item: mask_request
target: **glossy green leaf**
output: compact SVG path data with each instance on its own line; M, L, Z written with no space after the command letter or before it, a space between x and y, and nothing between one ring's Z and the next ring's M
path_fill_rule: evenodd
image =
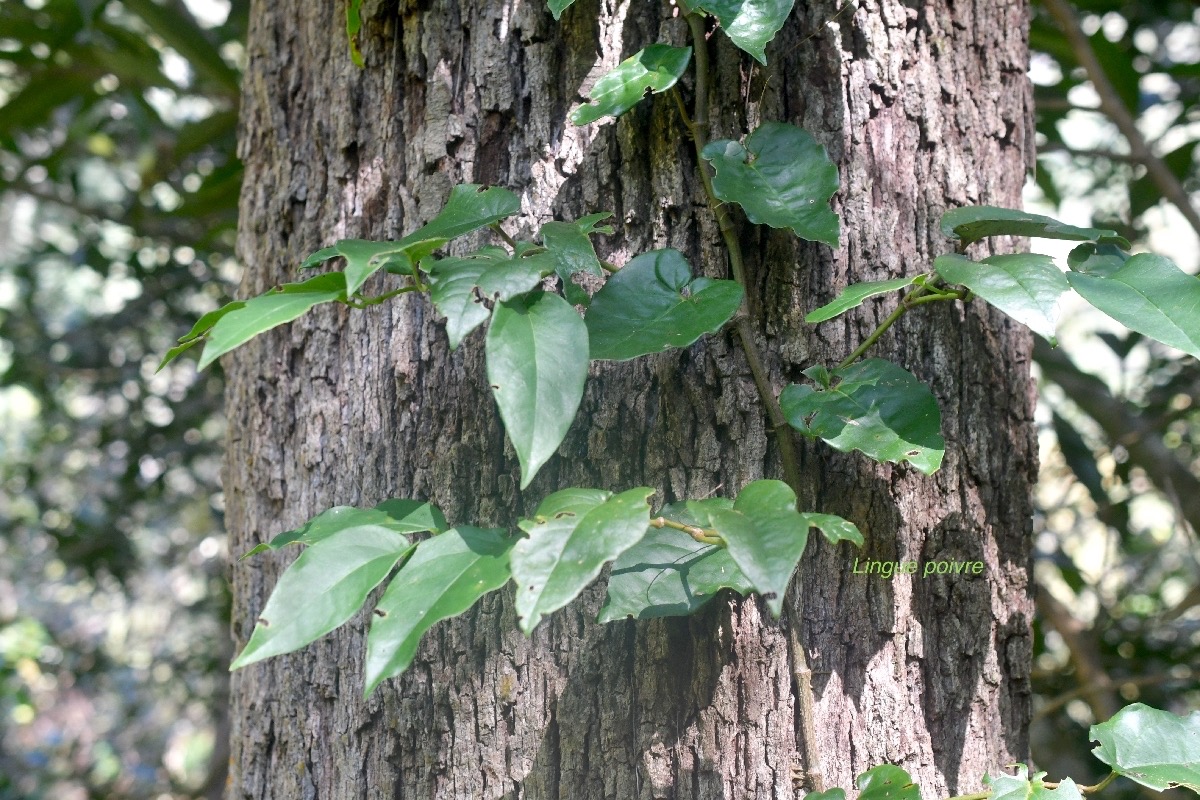
M741 304L744 291L735 281L693 278L688 262L679 251L668 249L645 253L631 260L611 277L593 297L586 316L593 360L626 360L672 348L687 347L705 333L715 332L731 318Z
M644 619L660 617L690 615L707 603L722 589L728 588L744 596L754 590L750 581L743 575L726 548L698 542L685 532L666 527L650 528L639 542L619 556L613 564L609 579L605 603L599 614L600 623L629 618ZM658 515L687 525L700 526L685 503L667 505ZM700 501L701 507L730 508L728 501L714 500Z
M545 277L553 273L556 267L556 260L550 253L540 252L528 256L507 258L493 262L477 279L477 285L481 293L490 300L506 301L532 290L538 286Z
M398 244L409 245L419 242L437 239L453 239L495 223L520 211L520 198L510 190L500 187L485 188L477 184L462 184L454 187L443 209L429 222L399 240Z
M589 94L590 103L581 106L571 113L570 118L575 125L585 125L606 116L619 117L639 102L647 92L661 93L673 87L690 63L692 51L690 47L679 48L657 43L645 48L622 62L614 69L599 79Z
M492 264L487 258L468 257L439 259L428 265L430 280L430 297L436 309L446 320L446 327L450 349L454 351L468 334L490 317L491 311L482 301L481 297L475 290L479 277Z
M411 557L388 586L375 610L367 640L365 672L365 695L369 696L382 681L400 674L411 664L421 638L435 623L464 613L483 596L505 585L510 578L509 561L513 540L502 530L489 530L460 526L421 542Z
M831 372L834 387L827 389L795 384L786 387L780 397L781 406L790 424L805 435L822 438L836 449L843 451L857 450L878 461L895 462L907 461L926 474L933 474L940 466L945 446L940 431L940 412L935 399L927 387L898 365L882 359L869 359Z
M449 238L439 237L428 239L420 239L409 242L379 242L355 239L345 239L338 241L334 247L338 255L345 257L347 263L345 271L348 294L354 294L374 273L390 264L400 264L404 266L403 272L411 273L413 264L445 244Z
M1169 259L1155 254L1143 253L1133 256L1109 276L1071 272L1066 275L1071 286L1092 305L1129 328L1196 357L1200 358L1200 279L1181 270Z
M1037 772L1031 778L1027 773L1027 766L1023 765L1016 765L1017 775L1002 774L996 777L985 776L983 782L991 788L988 800L1082 800L1082 796L1074 782L1069 778L1065 778L1053 789L1046 787L1043 780L1046 772Z
M233 301L220 308L205 314L196 322L191 330L178 340L179 344L167 351L156 370L160 370L184 352L203 341L203 337L208 333L216 322L224 316L245 306L247 301Z
M648 529L649 507L646 501L654 490L641 486L604 499L598 490L587 496L574 496L568 504L552 495L538 511L533 520L522 520L519 527L529 535L515 545L512 556L512 574L517 585L516 608L521 629L528 635L545 616L567 605L598 576L603 566L640 541Z
M548 4L553 16L556 21L559 20L562 14L575 0L549 0Z
M858 776L856 783L859 790L859 800L922 800L919 788L905 770L896 766L884 764L870 769Z
M1184 787L1200 794L1200 710L1183 717L1137 703L1124 707L1107 722L1091 726L1089 739L1098 743L1092 753L1116 772L1159 792L1176 787Z
M198 365L198 369L203 369L219 357L264 332L280 325L294 320L318 304L346 298L344 275L338 271L320 275L303 282L285 284L257 297L244 301L243 305L220 316L209 331L206 345Z
M713 189L720 200L740 204L751 222L778 228L789 228L801 238L822 242L836 249L839 241L839 218L827 205L840 186L837 167L828 157L825 150L809 133L798 127L786 123L768 122L756 129L746 140L744 145L732 140L712 141L704 149L702 155L714 167Z
M518 455L522 472L521 488L525 488L540 468L554 453L573 421L581 399L588 368L588 333L585 324L573 307L557 295L537 292L497 304L488 332L486 347L488 376L507 433Z
M805 318L805 322L812 324L823 322L836 317L860 305L868 298L902 289L916 282L922 275L906 277L878 281L862 282L848 286L831 302L809 313Z
M800 515L808 526L817 528L831 544L835 545L841 541L848 541L860 547L864 546L864 539L862 534L855 524L841 517L835 515L810 512L802 512Z
M1027 253L1006 255L994 255L977 262L957 254L942 255L935 259L935 268L940 276L949 283L964 286L989 303L1028 327L1054 345L1057 344L1055 333L1058 316L1058 301L1062 294L1070 289L1067 279L1049 256Z
M1070 251L1067 260L1068 266L1072 271L1104 277L1110 277L1133 256L1114 245L1099 245L1089 242L1077 246Z
M399 533L372 526L336 532L303 551L281 576L260 616L248 644L230 667L237 669L269 657L296 650L337 628L357 612L370 592L384 580L398 561L411 550L407 537Z
M377 528L403 534L444 530L447 526L446 521L440 510L428 503L414 500L388 500L374 508L364 509L347 506L333 507L314 517L298 529L278 534L269 541L258 545L243 555L242 559L270 550L276 550L292 543L312 545L340 532L351 529Z
M602 212L586 216L574 222L551 221L542 226L539 234L545 246L555 259L557 274L566 282L577 272L586 272L597 277L603 277L603 272L590 237L592 233L612 233L611 226L598 226L597 223L611 216L611 212Z
M1130 244L1126 239L1112 230L1071 226L1045 216L1012 209L988 206L969 206L946 211L942 218L940 227L943 234L953 239L961 240L965 246L990 236L1001 236L1005 235L1080 241L1091 241L1101 244L1113 244L1129 250Z
M833 788L820 792L809 792L804 795L804 800L845 800L845 790L841 788Z
M765 48L782 27L793 7L795 0L701 0L692 7L717 17L724 32L737 47L750 54L762 64L766 65Z

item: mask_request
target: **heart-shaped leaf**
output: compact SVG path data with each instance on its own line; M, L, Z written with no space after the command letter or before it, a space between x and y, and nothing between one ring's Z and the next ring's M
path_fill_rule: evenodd
M965 286L975 294L1039 334L1053 345L1057 344L1055 333L1058 315L1058 301L1062 294L1070 289L1067 279L1048 255L1026 254L994 255L977 262L957 254L942 255L935 259L935 270L949 283Z
M494 311L486 342L487 373L507 433L518 455L522 472L521 488L525 488L540 468L554 453L573 421L581 399L588 368L588 333L585 324L573 307L557 295L535 292L498 304Z
M1046 787L1043 780L1046 772L1037 772L1032 777L1028 776L1026 765L1018 764L1016 775L1002 774L996 777L984 776L984 783L990 787L990 794L987 800L1082 800L1082 796L1074 782L1069 778L1065 778L1053 789Z
M1133 256L1109 276L1071 272L1066 276L1071 286L1092 305L1131 329L1196 357L1200 358L1200 279L1183 272L1169 259L1149 252Z
M436 309L446 320L446 328L450 349L454 351L468 334L490 317L491 311L482 301L475 289L481 274L492 265L488 259L476 257L448 258L423 263L430 275L430 297Z
M622 62L614 69L599 79L589 94L590 103L575 109L570 116L572 123L582 126L605 116L617 117L629 110L645 96L646 92L661 93L675 85L690 61L692 51L690 47L679 48L657 43L647 47Z
M734 281L694 278L685 257L677 250L667 249L644 253L631 260L611 277L593 297L586 318L593 360L626 360L676 347L687 347L705 333L716 331L729 320L739 307L743 296L743 289Z
M374 527L402 534L445 530L447 524L442 512L435 506L423 501L394 499L380 504L374 508L364 509L346 506L333 507L314 517L298 529L278 534L269 541L258 545L243 555L240 560L271 550L276 550L292 543L312 545L344 530Z
M900 290L916 282L922 275L877 281L863 282L847 286L835 300L809 313L805 318L805 322L814 324L834 318L862 304L866 299L878 295Z
M421 542L412 556L389 585L375 610L367 640L367 654L365 668L365 695L369 696L382 681L402 673L411 663L423 634L437 622L463 613L484 595L505 585L510 578L509 561L513 540L502 530L489 530L460 526Z
M550 221L542 226L539 234L546 248L555 257L557 274L566 282L577 272L586 272L597 277L603 277L603 272L590 237L591 233L612 233L612 226L598 226L597 223L611 216L611 212L602 212L585 216L574 222Z
M766 65L765 48L782 27L793 7L795 0L702 0L693 7L717 17L724 32L737 47L750 54L762 64Z
M987 237L1005 235L1080 241L1090 241L1102 244L1113 244L1128 250L1131 244L1113 230L1071 226L1046 216L1011 209L989 206L969 206L946 211L942 218L940 226L943 234L953 239L961 240L964 246L968 245Z
M628 618L645 619L659 617L689 615L710 601L720 589L728 588L744 596L754 590L752 584L742 573L725 548L697 541L683 531L665 527L650 529L640 541L617 558L610 573L605 603L599 615L600 623ZM694 527L701 526L684 503L665 506L658 515ZM728 501L714 499L698 502L717 508L730 508Z
M1072 271L1104 277L1110 277L1127 261L1131 258L1130 254L1113 245L1098 245L1088 242L1071 249L1067 259L1068 266Z
M856 783L859 790L859 800L922 800L919 787L905 770L896 766L884 764L870 769L858 776Z
M249 642L229 668L237 669L275 655L291 652L319 638L343 624L360 609L369 593L385 579L397 562L410 552L411 546L404 535L375 525L338 531L303 551L281 576L258 620Z
M1185 718L1138 703L1122 709L1109 720L1091 727L1089 739L1098 743L1092 753L1119 774L1127 777L1142 785L1161 792L1173 787L1184 787L1200 793L1200 711L1195 711Z
M604 493L595 490L588 496L573 496L567 503L553 495L540 507L533 520L522 520L519 527L529 535L515 545L512 557L512 573L517 586L516 608L521 629L528 635L544 616L567 605L598 576L603 566L637 543L648 530L649 507L646 501L653 492L651 488L639 487L602 500Z
M862 534L855 524L841 517L835 515L810 512L804 512L800 514L807 526L817 528L831 544L835 545L841 541L848 541L860 547L864 546L864 539Z
M745 145L731 140L712 141L704 148L702 155L714 167L713 189L719 199L740 204L751 222L778 228L791 228L800 238L822 242L836 248L839 240L839 219L827 204L839 188L838 171L824 149L809 133L794 125L769 121L756 129L746 140Z
M843 451L857 450L878 461L895 462L908 461L924 473L931 474L939 468L944 454L944 441L940 433L940 412L935 399L927 387L898 365L882 359L869 359L831 372L833 386L827 389L795 384L786 387L780 397L781 406L791 425L805 435L822 438L836 449Z
M345 239L338 241L334 247L338 254L346 259L345 274L348 294L354 294L377 271L390 265L399 265L401 272L412 273L414 264L445 244L449 238L418 239L410 242L380 242L355 239Z
M208 333L206 344L198 365L201 370L221 356L263 332L296 319L319 303L346 299L345 277L341 272L331 272L300 282L281 285L262 295L245 301L239 306L218 317Z

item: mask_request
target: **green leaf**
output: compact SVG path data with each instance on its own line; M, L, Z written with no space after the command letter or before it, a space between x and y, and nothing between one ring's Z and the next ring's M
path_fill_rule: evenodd
M835 300L809 313L805 318L805 322L812 324L823 322L836 317L860 305L867 299L874 296L899 290L916 282L922 275L886 280L863 282L847 286Z
M245 306L247 301L233 301L220 308L205 314L196 322L190 331L178 340L179 344L169 349L155 371L160 370L184 352L202 341L204 336L208 333L216 322L224 316Z
M484 595L505 585L510 578L509 561L512 541L503 530L489 530L460 526L421 542L409 560L389 585L377 606L368 636L365 670L365 696L369 696L382 681L400 674L411 664L421 638L436 622L462 614Z
M549 0L549 7L552 13L553 17L556 21L560 19L561 15L575 0Z
M345 271L348 294L354 294L374 273L390 264L400 263L411 273L413 264L448 242L446 236L407 242L403 240L396 242L379 242L355 239L345 239L338 241L334 247L338 255L345 257L347 263Z
M605 493L593 489L589 495L571 497L568 503L553 494L538 510L533 520L522 520L518 525L529 535L514 546L512 557L512 574L517 585L516 608L521 629L528 635L545 616L567 605L598 576L603 566L637 543L648 531L649 507L646 501L654 489L638 487L604 499Z
M1109 720L1091 727L1088 740L1098 742L1092 753L1116 772L1156 791L1177 787L1184 787L1200 793L1200 710L1183 717L1138 703L1122 709Z
M550 253L540 252L528 256L507 258L492 263L477 279L477 286L485 297L492 300L506 301L532 290L538 286L544 278L554 272L556 267L556 260Z
M1082 796L1074 782L1069 778L1064 778L1055 789L1047 788L1044 783L1045 772L1037 772L1030 778L1027 773L1027 767L1023 764L1016 765L1017 775L1002 774L996 777L985 776L983 782L991 788L988 800L1082 800Z
M821 531L828 541L834 545L843 540L851 542L861 548L864 544L864 539L862 534L855 524L836 515L810 512L804 512L800 514L808 527L814 527Z
M237 669L269 657L296 650L337 628L357 612L370 592L383 581L398 561L412 549L408 541L402 534L376 527L338 531L305 550L281 576L264 609L245 648L229 668Z
M362 0L350 0L346 13L346 31L352 62L359 67L364 67L364 61L357 44L357 35L362 28L361 9Z
M860 793L859 800L921 800L920 790L906 771L898 767L884 764L873 768L859 775L856 782Z
M317 276L306 281L281 285L262 295L245 301L242 306L225 313L217 320L208 333L208 340L198 365L202 370L218 358L259 334L295 319L320 303L346 299L345 278L339 271Z
M570 114L571 122L580 126L593 122L604 116L619 117L639 102L647 92L662 93L672 87L685 71L693 50L689 47L678 48L658 43L647 47L622 62L614 69L599 79L589 94L590 103L581 106Z
M473 256L468 257L440 259L428 265L431 287L430 291L431 299L439 313L446 318L446 326L450 349L454 350L469 333L490 317L491 311L482 301L475 289L480 276L494 263L489 259Z
M608 226L597 227L596 223L611 216L611 212L603 212L586 216L574 222L551 221L542 226L539 235L548 251L552 254L556 261L556 272L565 283L577 272L586 272L598 277L603 277L603 272L589 234L596 232L612 233L612 229Z
M1070 285L1092 305L1131 329L1196 357L1200 358L1200 279L1183 272L1171 260L1155 254L1143 253L1133 256L1108 277L1072 272L1067 275Z
M810 792L804 795L804 800L845 800L845 790L840 788L833 788L820 792Z
M1131 258L1130 254L1113 245L1099 245L1089 242L1077 246L1070 251L1067 260L1068 266L1072 271L1104 277L1110 277L1127 261Z
M1008 235L1076 241L1091 241L1101 244L1113 244L1129 250L1130 243L1116 232L1108 229L1085 228L1068 225L1046 216L1010 209L988 206L968 206L947 211L942 218L940 227L943 234L953 239L961 240L965 246L987 237Z
M600 623L629 618L644 619L660 617L689 615L711 601L718 591L727 588L744 595L753 591L753 586L737 566L726 548L698 542L686 533L675 529L651 527L640 541L617 558L610 573L605 603L599 614ZM699 528L699 523L688 509L687 504L680 503L667 506L659 511L659 516ZM729 508L728 501L710 500L698 502L720 508Z
M258 545L243 555L240 560L271 550L276 550L292 543L313 545L345 530L375 528L402 534L444 530L447 526L446 521L440 510L428 503L412 500L388 500L372 509L363 509L347 506L333 507L314 517L298 529L278 534L269 541Z
M717 17L724 32L737 47L750 54L762 64L766 65L765 48L782 27L793 7L795 0L702 0L693 7Z
M907 461L927 475L939 469L944 453L944 441L940 433L940 413L935 399L927 387L900 366L882 359L869 359L831 372L835 384L830 390L795 384L785 388L780 398L781 406L791 425L805 435L821 438L840 451L857 450L878 461L897 462Z
M768 597L768 605L775 617L780 615L787 586L807 543L808 527L795 509L796 496L787 485L778 480L752 482L739 496L732 510L694 508L692 513L704 523L702 527L715 529L725 542L732 558L757 592Z
M328 246L312 253L302 262L299 268L302 270L312 268L318 266L327 260L340 256L337 246Z
M822 242L836 249L839 241L839 219L827 204L840 187L837 167L828 157L825 150L809 133L798 127L786 123L768 122L756 129L746 140L744 145L732 140L711 141L701 153L714 167L713 189L719 199L741 205L750 221L778 228L789 228L801 238Z
M462 184L454 187L443 209L429 222L398 241L398 245L409 245L419 242L440 239L450 240L495 223L520 211L520 198L509 190L499 187L485 188L477 184Z
M1053 345L1057 344L1055 333L1058 315L1058 301L1062 294L1070 289L1067 279L1049 256L1026 253L1007 255L994 255L977 262L957 254L942 255L935 259L935 268L940 276L950 283L964 286L986 301L1039 334Z
M573 307L558 295L536 292L498 304L494 311L486 342L487 372L507 433L518 455L522 472L521 489L525 488L540 468L554 453L573 421L581 399L588 368L588 333L585 324Z
M667 249L645 253L631 260L611 277L593 297L586 318L593 360L626 360L676 347L687 347L705 333L714 332L727 322L741 305L743 289L735 281L694 278L685 257L677 250Z

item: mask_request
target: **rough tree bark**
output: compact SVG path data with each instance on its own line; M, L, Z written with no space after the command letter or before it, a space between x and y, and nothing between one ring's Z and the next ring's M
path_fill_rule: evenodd
M518 633L509 594L492 595L476 612L430 632L410 673L361 700L365 614L318 644L236 673L230 798L793 798L804 781L786 624L797 619L813 673L824 784L852 788L855 774L885 761L917 776L927 797L977 790L981 774L1027 757L1030 653L1030 489L1036 465L1027 333L980 305L937 304L910 315L882 340L880 355L895 357L932 386L941 406L948 449L943 469L934 478L801 442L805 508L846 515L867 533L865 552L813 540L781 624L759 602L722 597L694 618L597 626L600 588L546 622L527 640ZM522 233L547 219L612 209L620 228L603 253L616 264L653 247L676 246L706 275L724 275L727 266L676 111L664 97L645 102L618 122L576 129L565 116L589 81L652 40L684 43L687 29L664 3L579 0L556 25L541 2L438 0L366 3L361 71L347 57L341 3L258 0L252 10L240 153L246 164L239 242L246 295L291 278L304 255L340 237L395 238L433 215L457 182L495 183L522 193ZM595 364L579 417L556 457L523 493L484 379L479 333L452 354L428 300L408 295L371 311L325 307L227 358L230 430L225 490L228 526L236 553L335 504L372 504L390 496L429 498L454 521L506 527L562 485L657 486L660 500L734 492L751 479L779 476L778 459L744 358L729 333L710 336L686 351L623 365ZM759 337L778 390L815 362L836 363L890 310L886 301L813 329L801 317L850 282L914 274L951 247L936 229L942 210L965 203L1017 204L1032 145L1023 0L817 0L800 4L762 69L713 36L712 136L738 136L768 118L794 122L815 133L841 167L842 244L836 251L777 232L743 231ZM235 638L241 647L290 553L233 567ZM880 579L852 573L853 558L980 559L985 576Z

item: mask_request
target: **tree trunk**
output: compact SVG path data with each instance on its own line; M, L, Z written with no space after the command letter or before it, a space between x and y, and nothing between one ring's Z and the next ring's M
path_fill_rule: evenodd
M432 629L409 672L362 700L365 614L308 648L236 672L230 798L793 798L815 778L852 790L855 775L884 761L909 769L928 798L979 790L981 775L1028 757L1031 489L1036 470L1028 333L984 306L941 303L906 316L880 348L930 384L941 406L947 449L943 470L932 477L803 441L801 509L843 514L865 531L865 550L812 540L780 623L756 600L722 596L693 618L596 625L603 588L594 588L525 638L518 632L510 592L495 593L462 619ZM251 13L240 154L246 165L239 246L246 267L243 296L292 279L303 256L342 237L396 238L436 214L455 183L504 185L522 194L523 214L508 230L529 235L541 221L611 209L619 231L601 243L614 263L658 246L680 248L699 272L723 277L728 267L676 109L665 96L646 101L615 123L574 128L565 115L596 77L653 40L685 44L687 28L664 4L579 1L556 24L540 1L427 0L424 4L364 2L363 70L347 56L343 3L259 0ZM561 449L524 492L483 375L480 333L452 353L428 298L406 295L365 312L327 305L227 358L230 431L225 489L228 525L235 554L335 504L370 505L388 497L428 498L453 522L512 527L548 493L563 486L656 487L661 501L733 493L753 479L780 476L777 453L743 355L726 331L686 349L625 364L595 363L578 418ZM770 48L765 70L713 35L712 137L738 137L765 120L792 121L816 135L840 166L842 242L837 251L776 231L742 230L759 336L777 391L812 364L840 362L891 308L888 300L814 328L802 316L852 282L915 274L951 248L936 226L944 209L972 202L1017 206L1031 147L1025 0L862 0L845 6L822 0L801 5ZM233 566L235 638L240 649L293 550ZM802 757L788 625L797 624L813 674L819 766ZM981 576L870 576L853 573L854 558L983 560Z

